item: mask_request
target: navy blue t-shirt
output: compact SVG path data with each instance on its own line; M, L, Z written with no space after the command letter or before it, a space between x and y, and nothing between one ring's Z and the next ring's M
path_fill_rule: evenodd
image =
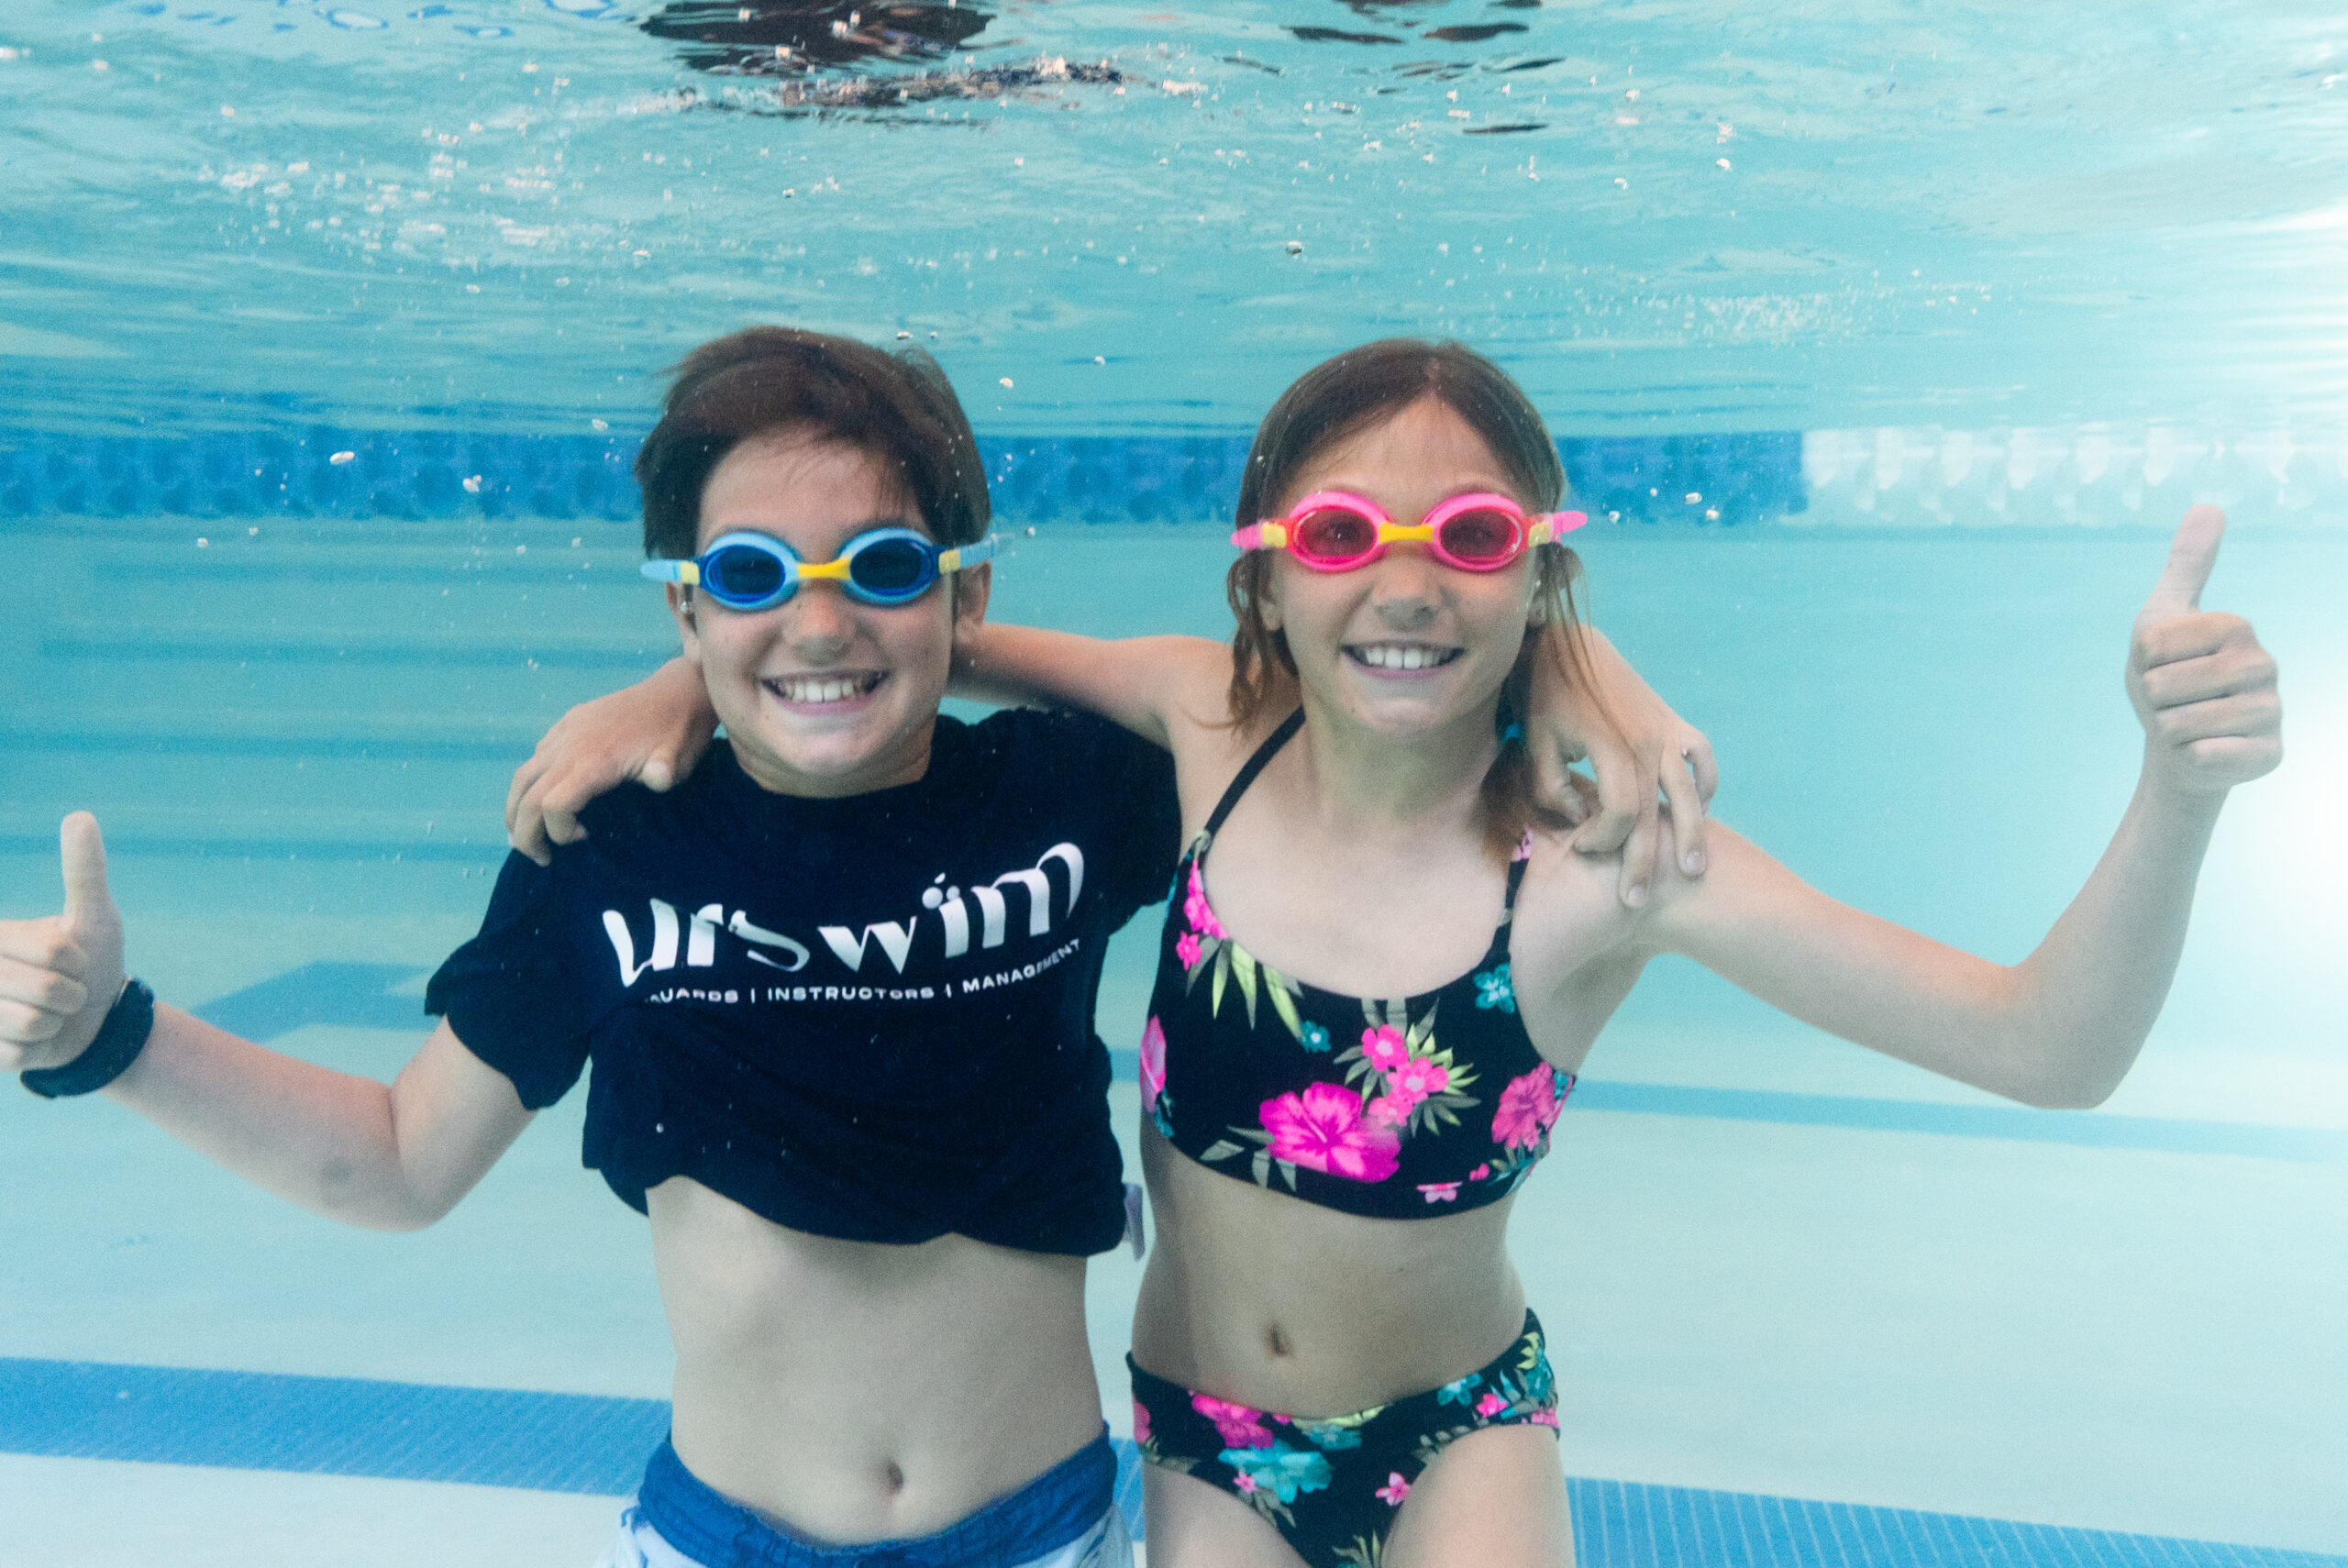
M1121 1162L1107 1114L1108 1058L1091 1021L1107 938L1167 888L1180 834L1170 758L1161 750L1091 717L1011 709L972 725L940 717L925 777L914 783L840 800L805 799L760 790L721 741L690 778L664 795L630 785L595 801L581 816L591 835L542 867L516 853L504 865L481 932L436 973L426 1003L534 1110L558 1101L593 1058L583 1160L638 1210L650 1186L685 1175L789 1229L854 1240L912 1244L951 1231L1024 1251L1087 1255L1115 1246L1124 1229Z

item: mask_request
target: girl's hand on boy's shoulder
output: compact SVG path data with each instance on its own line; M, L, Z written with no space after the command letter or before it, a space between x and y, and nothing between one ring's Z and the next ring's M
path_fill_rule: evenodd
M593 800L631 780L659 791L692 772L710 743L716 728L697 668L680 657L640 683L571 708L551 727L513 778L504 811L511 846L542 865L550 864L552 845L576 843L587 835L577 815Z
M32 920L0 921L0 1070L18 1072L62 1066L79 1056L94 1037L125 983L121 918L107 888L104 845L94 818L83 812L66 817L60 831L65 900L60 914Z

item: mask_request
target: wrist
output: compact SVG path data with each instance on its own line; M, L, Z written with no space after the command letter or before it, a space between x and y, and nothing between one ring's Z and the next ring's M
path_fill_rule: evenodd
M57 1066L26 1071L18 1076L26 1089L49 1099L90 1094L113 1082L135 1062L150 1035L154 1020L154 993L137 978L128 978L90 1043L75 1057Z
M2230 785L2210 783L2188 777L2180 777L2177 769L2165 765L2158 747L2148 744L2136 794L2143 809L2165 820L2187 825L2206 825L2216 821L2230 792Z

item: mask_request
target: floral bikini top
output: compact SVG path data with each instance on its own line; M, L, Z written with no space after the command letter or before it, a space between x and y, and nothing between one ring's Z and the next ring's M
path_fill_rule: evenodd
M1304 985L1256 960L1224 930L1209 904L1202 868L1212 840L1242 794L1303 722L1301 710L1267 739L1235 777L1177 868L1178 909L1169 912L1139 1057L1143 1109L1175 1149L1210 1167L1345 1212L1381 1218L1422 1218L1489 1203L1509 1193L1548 1149L1552 1129L1575 1080L1540 1057L1516 1011L1508 957L1510 924L1530 848L1522 844L1510 867L1503 912L1485 957L1468 974L1428 994L1396 999L1357 999Z

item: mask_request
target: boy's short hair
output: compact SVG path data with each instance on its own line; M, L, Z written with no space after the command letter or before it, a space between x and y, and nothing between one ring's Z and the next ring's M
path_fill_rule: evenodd
M712 471L736 446L763 434L791 432L844 443L864 450L895 476L929 532L943 546L968 544L985 536L991 515L984 472L970 425L941 367L917 347L892 354L852 339L781 326L757 326L699 346L679 364L659 420L640 450L634 468L642 491L645 547L648 557L682 558L696 553L702 494Z

